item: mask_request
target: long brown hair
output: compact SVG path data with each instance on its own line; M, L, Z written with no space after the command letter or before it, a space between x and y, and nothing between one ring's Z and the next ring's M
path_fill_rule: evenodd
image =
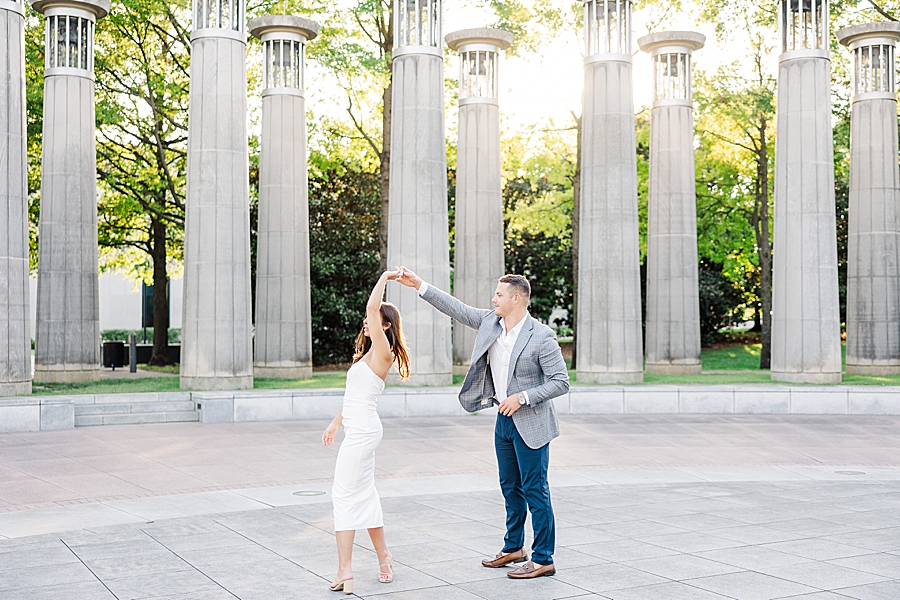
M380 314L382 323L389 323L389 327L384 331L388 340L393 358L393 362L397 365L401 380L406 381L410 374L409 357L405 337L402 330L401 316L396 306L388 302L383 302L380 307ZM368 352L372 344L370 337L366 336L362 328L355 342L355 350L352 363L356 363Z

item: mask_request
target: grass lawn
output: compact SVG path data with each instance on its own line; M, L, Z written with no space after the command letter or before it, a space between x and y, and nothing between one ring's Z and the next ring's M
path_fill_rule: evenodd
M180 392L178 376L170 377L153 377L130 379L108 379L95 382L75 383L51 383L33 384L33 395L111 394L125 393ZM299 380L290 379L258 378L254 379L254 389L296 389L311 388L315 389L344 387L346 377L344 373L327 372L322 374L314 374L312 378Z

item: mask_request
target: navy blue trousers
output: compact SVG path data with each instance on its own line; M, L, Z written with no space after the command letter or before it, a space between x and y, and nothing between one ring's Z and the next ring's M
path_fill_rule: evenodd
M555 522L552 508L548 481L549 443L538 449L532 449L523 441L511 418L498 413L495 428L495 446L498 463L501 489L505 500L507 532L505 536L503 552L512 552L524 546L527 511L531 511L534 536L531 561L542 565L553 564L553 555L555 547Z

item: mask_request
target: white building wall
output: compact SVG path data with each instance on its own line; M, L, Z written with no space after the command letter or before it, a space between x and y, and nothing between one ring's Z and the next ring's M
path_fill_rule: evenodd
M131 280L118 273L102 273L99 278L100 300L100 331L111 329L140 329L141 319L141 284L135 285ZM170 328L181 329L183 294L183 278L170 280ZM31 332L36 331L36 302L37 280L33 275L30 280L30 289L31 299L30 306Z

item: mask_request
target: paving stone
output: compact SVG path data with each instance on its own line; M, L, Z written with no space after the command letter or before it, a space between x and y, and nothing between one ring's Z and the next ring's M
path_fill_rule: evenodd
M679 554L676 551L640 541L628 539L619 539L617 540L600 542L571 546L572 549L585 554L593 555L600 559L611 562L621 562Z
M733 573L689 580L686 583L699 588L718 593L736 600L767 600L792 595L817 591L817 588L793 582L768 575L749 571Z
M522 581L515 581L508 578L501 578L461 584L457 587L463 590L469 592L484 600L508 600L512 597L526 597L530 600L555 600L580 596L589 591L590 585L570 585L564 581L558 575L554 577L544 577L532 580Z
M721 600L728 597L694 587L686 583L674 582L669 582L648 586L644 586L604 592L603 596L613 600L651 600L655 599L676 600Z
M198 571L191 569L185 565L186 569L152 574L142 573L115 579L108 579L103 582L117 598L127 598L136 600L168 595L183 594L185 590L200 593L214 592L222 588Z
M840 593L859 600L895 600L900 597L900 581L890 581L837 589L835 593Z
M0 600L57 600L61 599L70 600L118 600L99 580L57 585L44 585L23 589L0 591Z
M871 553L866 549L836 542L832 539L810 538L809 539L797 540L764 545L763 547L780 552L801 557L812 560L830 560Z
M752 570L769 566L775 566L807 562L808 558L800 557L759 546L740 546L742 547L728 548L702 552L694 554L697 556L748 570Z
M884 553L878 553L833 560L829 561L830 563L894 579L900 580L900 556Z
M809 562L758 569L763 573L786 580L818 588L822 590L835 590L835 589L885 581L886 578L861 571L823 562L813 561Z
M686 554L668 556L631 561L622 564L629 567L664 577L668 579L679 581L696 578L735 572L741 570L733 566Z
M554 578L590 592L603 594L608 591L650 585L667 581L665 578L629 567L612 563L608 563L575 569L564 569L560 566Z

